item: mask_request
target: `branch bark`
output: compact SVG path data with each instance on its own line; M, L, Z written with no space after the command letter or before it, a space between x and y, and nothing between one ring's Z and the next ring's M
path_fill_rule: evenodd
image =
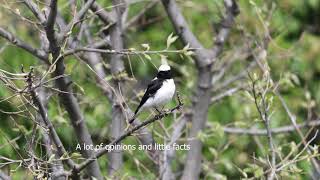
M296 128L307 128L320 126L320 119L316 120L306 122L299 124L293 125L289 125L276 128L271 128L270 131L274 134L288 133L296 131ZM225 133L234 134L244 135L263 136L267 135L267 131L264 129L252 129L254 128L249 129L232 127L224 127L223 129Z
M71 30L72 32L73 27L77 24L82 20L89 9L93 4L96 1L94 0L88 0L83 6L80 11L76 14L72 21L66 26L62 33L62 37L64 38L68 36L67 35Z
M45 125L45 127L49 129L48 130L49 135L53 141L57 149L58 158L63 157L61 156L66 155L68 154L63 145L57 133L56 132L54 127L50 120L49 121L46 109L39 96L36 92L35 89L32 89L30 93L34 104L35 104L38 109L40 115L42 119L42 121ZM68 158L65 161L69 167L73 169L76 165L72 159ZM54 175L57 172L53 172ZM51 146L47 147L50 148Z
M222 27L216 38L216 41L213 50L209 50L205 49L189 28L175 0L162 0L162 3L174 27L176 32L181 38L184 45L189 44L191 48L196 48L195 57L198 72L197 79L198 78L196 92L193 101L192 109L193 111L192 126L190 134L190 139L189 143L191 148L188 152L182 179L198 179L201 169L202 144L200 140L196 138L197 134L204 129L207 118L208 109L210 104L211 93L210 93L212 86L212 76L211 69L215 60L219 56L222 51L224 43L228 37L230 29L234 22L233 23L235 17L238 13L238 6L234 0L225 0L225 4L227 13L226 18L222 22L225 26Z
M45 126L44 127L48 128L48 131L42 130L41 131L43 138L42 137L43 146L45 147L48 159L53 156L58 157L57 160L53 163L49 163L50 170L48 171L50 172L53 179L58 180L63 180L67 177L65 176L56 176L58 175L65 172L64 169L62 162L58 160L61 156L66 153L67 154L65 149L54 128L53 125L49 119L47 113L47 105L48 103L47 92L45 92L45 89L40 87L39 89L38 87L38 92L34 89L32 93L32 98L34 103L37 107L39 112L40 112L37 117L39 123L43 124ZM72 169L75 164L71 159L69 160L70 159L66 160L67 163ZM58 151L54 150L54 145Z
M55 63L56 68L54 72L54 77L61 77L56 79L56 85L61 92L67 92L65 93L60 93L59 96L60 100L68 113L70 119L78 140L80 144L93 145L93 143L89 132L84 120L83 116L76 98L73 95L72 89L69 87L70 83L68 79L63 76L65 69L64 60L62 56L60 56L60 47L55 36L54 26L55 24L57 12L57 0L52 0L50 4L50 12L48 17L47 24L45 28L47 37L49 41L50 50L52 54L53 59ZM103 179L99 167L98 163L95 159L94 162L88 166L87 171L90 177L94 177L98 179ZM84 157L87 158L94 156L94 150L86 150L82 149L81 151ZM76 170L72 172L77 173Z
M26 5L36 17L39 21L40 21L41 25L45 25L46 19L44 15L38 8L36 4L32 1L28 0L24 0L24 2Z
M162 180L172 180L176 179L176 178L171 168L171 164L175 156L175 150L173 149L169 149L171 150L164 150L162 154L162 157L160 165L160 176ZM172 132L169 144L171 146L179 139L185 126L187 121L185 115L186 117L186 113L179 121L175 122L175 123L172 127L174 128Z
M43 61L43 62L48 63L47 59L47 55L46 52L37 49L33 47L25 42L21 40L11 33L5 30L4 28L0 27L0 36L4 38L14 45L28 52L32 55L38 58Z
M115 21L116 18L115 18L113 13L107 11L96 2L94 2L91 7L90 7L93 12L99 17L101 21L105 23L107 26L107 24L111 24L115 23L116 19Z
M120 54L115 54L111 56L111 60L110 64L111 68L111 72L115 78L114 77L113 82L115 90L112 102L112 112L111 133L111 137L115 139L119 137L124 129L125 116L123 105L125 104L122 95L122 91L123 81L117 77L119 73L123 72L125 68L124 67L124 63ZM123 0L113 0L112 3L114 7L112 13L115 14L116 21L110 28L110 32L111 48L117 51L123 50L122 26L122 22L123 14L125 10L125 6L118 6L126 2ZM108 167L109 175L111 175L118 171L122 166L123 162L122 157L123 159L123 152L111 152L109 155L109 162Z

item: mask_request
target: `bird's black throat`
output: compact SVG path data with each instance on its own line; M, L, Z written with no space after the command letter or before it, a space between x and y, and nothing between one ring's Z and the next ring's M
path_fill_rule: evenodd
M172 77L172 75L171 70L167 70L169 71L159 71L157 75L157 78L160 79L171 79Z

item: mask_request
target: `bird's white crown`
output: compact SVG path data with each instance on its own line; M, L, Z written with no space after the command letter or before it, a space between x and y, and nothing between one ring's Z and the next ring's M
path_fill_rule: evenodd
M159 67L159 71L169 71L170 70L170 66L166 64L163 64Z

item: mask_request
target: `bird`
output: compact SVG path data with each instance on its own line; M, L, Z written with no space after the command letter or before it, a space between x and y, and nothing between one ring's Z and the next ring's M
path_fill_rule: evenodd
M156 108L167 103L172 99L175 93L175 89L176 89L175 85L170 66L167 64L162 64L159 68L156 76L148 85L138 107L136 109L134 113L134 115L129 121L130 124L132 124L139 112L146 108L155 108L160 114L160 111Z

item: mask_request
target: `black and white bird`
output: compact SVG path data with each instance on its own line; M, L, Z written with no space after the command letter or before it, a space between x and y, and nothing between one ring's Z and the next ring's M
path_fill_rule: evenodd
M138 114L142 110L146 108L154 108L158 111L157 107L158 107L167 103L173 98L175 91L175 84L172 75L171 71L170 66L166 64L163 64L159 67L157 76L149 83L144 95L141 100L140 104L139 105L135 111L134 116L130 119L129 123L131 124L135 119Z

